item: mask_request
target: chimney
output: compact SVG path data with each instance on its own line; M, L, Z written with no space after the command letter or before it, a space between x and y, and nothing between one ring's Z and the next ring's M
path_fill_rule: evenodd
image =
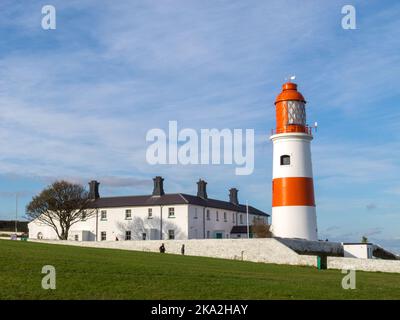
M99 198L100 197L99 192L99 182L95 180L93 180L89 182L89 199L95 200Z
M164 179L160 176L156 176L154 179L153 177L154 187L152 195L155 196L161 196L165 194L163 187L163 183Z
M230 203L234 204L235 205L239 205L238 198L238 189L234 188L231 188L229 191L229 199Z
M197 183L198 187L197 196L204 199L207 199L207 193L206 188L207 182L201 179L199 179L199 181Z

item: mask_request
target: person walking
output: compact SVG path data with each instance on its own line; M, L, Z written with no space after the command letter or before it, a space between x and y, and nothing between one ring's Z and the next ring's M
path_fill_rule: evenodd
M185 253L185 246L183 243L181 249L181 254L184 255Z

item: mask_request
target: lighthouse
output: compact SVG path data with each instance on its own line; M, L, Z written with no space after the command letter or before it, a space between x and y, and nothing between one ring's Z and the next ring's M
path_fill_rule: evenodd
M273 144L273 166L272 189L272 225L271 229L274 236L286 238L298 238L310 240L317 240L317 231L316 210L314 194L313 178L310 143L313 138L311 128L307 126L306 119L305 100L303 96L297 89L297 84L289 82L282 85L282 91L277 97L275 102L276 116L276 126L270 138Z

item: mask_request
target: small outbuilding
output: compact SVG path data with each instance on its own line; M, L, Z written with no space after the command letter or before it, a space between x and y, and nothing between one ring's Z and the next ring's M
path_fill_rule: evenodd
M368 259L372 259L373 257L373 244L371 243L343 243L344 257L357 258Z

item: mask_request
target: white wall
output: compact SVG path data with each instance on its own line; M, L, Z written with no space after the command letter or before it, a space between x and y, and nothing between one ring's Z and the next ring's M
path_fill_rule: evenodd
M343 244L344 253L344 257L354 258L358 258L367 259L372 258L372 245L366 244Z
M164 243L167 253L181 254L181 248L183 243L185 246L185 255L200 256L248 261L268 263L297 265L316 266L316 256L299 255L295 252L278 241L269 237L268 239L224 239L180 240L172 241L166 240L162 241L158 240L148 241L121 241L117 242L113 241L91 242L59 241L41 241L44 242L62 245L63 244L74 245L86 247L105 248L139 251L159 252L159 246Z
M400 273L400 261L398 260L369 259L350 258L334 257L328 257L327 259L328 269L348 269L346 270L352 269L362 271L381 272Z
M241 213L233 211L221 209L209 208L204 208L200 206L190 205L189 206L188 225L189 227L189 239L204 239L203 212L203 208L205 211L204 215L205 221L205 238L207 238L207 231L209 231L210 238L215 238L217 233L222 233L223 238L229 238L231 237L230 233L233 226L240 225L246 225L246 213ZM259 216L249 214L249 224L251 225L254 218ZM211 211L210 212L210 218L211 219L207 220L207 210ZM242 215L242 223L240 223L240 215ZM224 217L224 213L226 213L226 222ZM265 217L263 221L267 222ZM217 218L217 211L218 213L218 221ZM196 213L196 208L197 210L197 216Z
M53 228L37 220L34 220L28 224L29 234L29 239L37 239L39 232L42 233L43 239L47 239L54 240L58 239L58 236ZM74 235L80 233L84 230L90 231L95 236L96 217L92 216L86 220L77 223L71 226L70 231L70 239L72 240Z
M273 178L294 177L313 177L312 164L310 145L310 141L312 140L312 136L302 133L287 133L283 134L272 135L270 139L273 141ZM283 155L290 155L290 165L280 165L280 157Z
M175 239L186 239L188 233L187 216L188 216L187 209L188 205L172 205L163 207L157 206L136 207L110 208L99 209L99 216L98 229L99 241L101 238L101 232L106 232L106 240L114 240L118 237L119 240L125 240L125 231L131 231L132 240L142 240L142 233L146 233L147 240L149 239L150 229L154 229L158 239L160 238L161 218L162 213L162 221L163 239L168 239L168 230L175 230ZM175 217L168 217L169 207L174 208L175 213ZM125 219L125 210L130 209L132 217L131 219ZM101 211L106 209L107 215L107 220L101 220ZM152 208L152 217L149 219L148 212L148 208Z

